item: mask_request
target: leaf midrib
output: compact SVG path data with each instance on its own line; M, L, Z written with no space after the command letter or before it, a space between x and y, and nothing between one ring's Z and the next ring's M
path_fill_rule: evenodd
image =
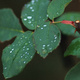
M5 28L7 27L3 28L5 27L0 27L0 29L2 29L12 31L19 32L23 32L23 30L14 29L10 28Z

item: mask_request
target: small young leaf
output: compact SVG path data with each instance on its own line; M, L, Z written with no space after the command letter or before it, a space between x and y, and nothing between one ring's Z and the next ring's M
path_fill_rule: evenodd
M47 14L47 10L49 2L49 0L31 0L31 2L30 2L24 6L23 10L22 11L21 17L22 21L27 28L32 30L36 29L36 28L38 25L39 22L40 24L46 20L48 16Z
M49 18L53 20L54 18L58 17L63 13L65 8L72 0L52 0L48 7L48 10L47 10Z
M33 35L34 35L34 40L36 49L38 54L40 54L41 57L45 58L48 54L49 53L53 51L55 49L56 49L60 42L61 37L59 29L54 25L49 23L50 22L45 22L45 23L40 25L39 28L36 29Z
M65 56L73 55L79 57L80 57L80 38L77 38L73 40L67 49L64 55Z
M32 37L33 33L29 31L26 32L21 34L20 34L12 44L4 49L3 52L2 56L3 70L4 77L7 79L8 78L10 78L20 73L26 65L26 64L30 62L35 53L34 45L33 44Z
M65 78L65 80L80 80L80 63L77 64L77 65L72 68L71 69L67 74Z
M21 28L21 26L18 19L17 18L13 13L14 12L10 9L1 9L0 12L0 40L2 41L9 40L14 37L21 33L22 32L23 32Z
M73 21L80 20L80 12L67 12L69 13L65 13L61 16L56 19L56 21L60 21L65 20ZM77 36L79 36L79 33L77 31L74 35L75 29L73 26L66 24L59 23L57 24L56 24L60 29L61 30L63 34Z

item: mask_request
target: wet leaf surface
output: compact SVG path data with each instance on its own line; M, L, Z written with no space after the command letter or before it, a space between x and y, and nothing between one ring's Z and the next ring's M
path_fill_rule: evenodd
M5 78L7 78L5 79L10 78L17 75L18 74L23 70L27 63L29 63L32 59L35 53L34 45L33 42L32 37L33 33L29 31L26 32L21 34L16 38L14 42L3 50L2 58L3 68L3 72Z
M37 52L41 57L45 58L48 54L49 53L53 51L55 49L56 49L60 42L61 37L59 29L58 30L57 26L54 25L49 23L50 22L44 22L46 23L42 24L35 30L34 35L34 39L35 45Z
M47 14L47 10L49 2L49 0L30 0L32 1L27 4L26 3L22 11L21 18L23 23L28 29L35 30L38 25L39 27L39 24L41 24L47 20L48 15Z

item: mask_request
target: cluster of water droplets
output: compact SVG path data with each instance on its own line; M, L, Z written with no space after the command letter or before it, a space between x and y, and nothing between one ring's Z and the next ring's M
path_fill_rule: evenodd
M59 15L58 11L56 14Z
M47 54L52 51L53 48L52 47L50 44L51 43L44 45L42 45L42 52L43 54Z
M22 48L22 52L21 50L22 54L20 56L21 59L20 59L19 63L24 63L25 65L28 61L28 59L32 59L33 56L32 55L30 51L33 47L33 43L29 40L26 42L25 43L23 47Z
M54 42L56 42L57 38L56 34L55 36L54 34Z
M45 20L45 17L48 17L48 13L46 16L39 15L39 17L37 14L37 17L38 19L34 18L36 17L36 15L34 15L34 10L35 12L36 5L38 1L39 0L31 0L31 3L30 3L24 6L28 7L25 9L28 10L25 14L24 12L23 19L25 23L24 22L25 26L28 22L29 26L30 29L30 27L33 28L37 27L37 25L35 25L35 19L36 19L39 24L41 21L45 21L47 18ZM26 13L29 12L30 12L30 13ZM29 14L31 13L31 15ZM43 29L42 27L41 29ZM34 4L34 5L33 6L33 4ZM44 25L44 27L45 27L45 26Z
M41 28L41 30L42 30L48 26L45 24L39 28Z
M17 40L14 41L15 42L15 44L14 43L6 48L8 50L8 52L10 55L9 57L6 57L6 62L7 62L6 64L3 64L5 72L7 70L9 69L9 66L8 65L6 65L8 63L8 61L10 61L11 62L10 59L12 59L15 58L16 55L16 53L18 57L16 57L16 58L20 58L20 60L18 59L20 64L21 64L21 66L20 66L22 68L22 64L25 64L28 63L28 61L30 61L32 59L33 55L30 52L30 48L33 47L33 45L30 40L28 40L29 38L27 36L24 36L24 34L21 35L22 35L17 37ZM25 44L24 45L22 45L25 42ZM20 48L20 45L22 48ZM19 51L22 51L19 53ZM25 42L26 40L27 42ZM27 45L29 45L28 47ZM19 44L21 44L19 45ZM7 60L9 60L7 61ZM31 34L30 34L31 35ZM28 40L28 41L27 41ZM23 46L23 47L22 46ZM19 48L18 47L19 47ZM12 57L11 57L12 56Z
M14 50L14 49L13 47L10 51L11 54Z

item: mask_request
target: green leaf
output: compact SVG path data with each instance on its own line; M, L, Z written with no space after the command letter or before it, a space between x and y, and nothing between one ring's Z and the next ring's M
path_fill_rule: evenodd
M37 25L38 27L40 23L41 24L46 20L47 20L48 15L47 14L47 7L48 9L49 0L30 0L32 1L27 4L26 3L22 11L21 17L22 21L27 28L32 30L36 29Z
M21 28L21 26L18 19L17 18L13 13L14 12L10 9L0 9L0 40L2 41L9 40L14 37L21 33L22 32L23 32Z
M67 74L65 78L65 80L80 80L80 61L77 65L72 68L71 69Z
M73 40L67 49L64 55L65 56L73 55L79 57L80 57L80 38L77 38Z
M80 20L80 12L69 12L65 13L61 16L56 19L56 21L60 21L65 20L73 21ZM79 33L77 31L74 35L75 29L73 26L65 24L59 23L56 25L59 27L63 34L77 36L79 36Z
M12 44L4 49L3 52L2 56L3 70L4 77L7 79L8 78L10 78L20 73L26 65L26 64L30 62L33 57L35 53L35 51L32 38L33 33L29 31L26 32L21 34L20 34Z
M48 54L49 53L53 51L55 49L56 49L60 42L61 36L59 29L54 25L49 23L50 22L45 22L45 23L40 25L39 28L36 29L34 33L34 39L35 45L37 52L41 57L45 58Z
M53 20L54 18L58 17L63 13L65 8L72 0L52 0L48 7L48 10L47 10L49 18Z

